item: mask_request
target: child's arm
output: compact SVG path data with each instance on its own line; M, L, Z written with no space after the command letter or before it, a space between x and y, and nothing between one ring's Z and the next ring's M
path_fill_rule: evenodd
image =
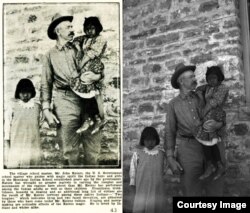
M222 106L226 100L228 95L229 90L228 89L225 85L220 85L215 92L214 91L212 95L209 94L209 92L211 93L212 91L207 91L207 97L206 105L203 112L203 115L206 115L210 110L219 106Z
M86 64L90 59L86 54L85 57L81 58L83 59L79 61L79 69L81 70Z
M206 85L202 85L202 86L197 87L195 91L195 92L199 98L199 99L202 109L205 105L205 99L204 95L206 87Z
M76 56L78 64L79 67L79 63L82 59L84 55L83 49L82 49L80 45L80 41L76 40L75 42L74 40L74 44L77 50Z
M107 42L103 40L101 36L98 36L95 40L90 46L90 47L85 50L84 55L84 56L80 62L79 66L81 70L82 69L88 61L95 58L95 57L99 57L103 55L105 51L107 46Z
M203 94L203 92L199 90L195 92L197 93L195 94L197 94L199 98L199 102L201 105L201 107L204 107L205 105L205 100Z
M136 152L134 152L131 160L130 167L129 175L130 177L130 186L135 186L136 176L137 167L138 163L138 156Z
M84 55L84 52L82 46L84 37L82 36L78 36L80 37L76 37L73 41L73 43L75 47L77 52L76 53L76 60L78 68L80 64L80 62L82 59Z
M217 90L217 91L213 93L212 97L210 98L208 102L212 107L213 108L218 107L216 106L221 106L226 100L228 96L229 91L227 87L224 85L220 85Z
M8 154L11 144L9 143L11 143L10 139L11 131L11 126L13 115L13 110L11 106L10 108L8 108L5 112L4 129L4 166L7 166L8 162L7 163L8 156L7 158Z
M11 107L7 109L5 113L4 128L4 140L6 141L10 141L11 128L11 124L13 116L13 111L12 107Z
M203 118L213 107L209 104L209 100L212 98L214 90L215 89L211 88L208 87L205 92L204 97L205 100L207 100L203 103L205 103L203 109Z

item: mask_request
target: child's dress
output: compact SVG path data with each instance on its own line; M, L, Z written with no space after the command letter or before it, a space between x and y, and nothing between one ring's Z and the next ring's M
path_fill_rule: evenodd
M32 98L30 101L26 103L20 100L15 101L12 108L8 111L7 116L5 122L5 140L10 140L10 149L7 158L7 168L28 168L31 166L39 165L40 161L41 152L40 143L39 125L40 117L40 106L37 102L36 104Z
M83 51L77 51L77 60L80 62L84 57L88 57L90 60L83 66L85 67L80 67L79 74L79 76L71 79L71 87L74 92L78 95L83 98L90 98L94 97L99 94L99 93L102 88L102 84L100 80L91 84L84 84L84 79L81 79L81 75L85 72L91 71L92 72L96 74L101 74L101 80L104 76L104 66L101 60L105 51L107 46L107 42L103 39L101 35L97 36L93 38L88 38L86 35L78 37L74 40L74 42L78 42Z
M130 185L136 185L136 191L133 209L133 213L137 213L141 212L146 213L162 213L166 211L166 205L167 201L166 199L163 178L163 172L164 154L163 149L159 148L157 145L153 150L149 150L145 147L136 149L133 155L131 160L130 171Z
M210 105L212 107L211 108L207 114L203 116L203 123L209 120L214 120L220 122L224 122L225 120L226 114L224 110L223 110L228 94L228 89L225 85L221 84L217 86L212 88L207 84L201 86L197 88L197 91L201 91L203 93L203 97L205 98L205 103ZM204 131L202 127L200 127L197 132L196 138L206 141L210 141L213 137L218 137L225 133L224 128L223 128L217 132L212 133L208 133ZM205 94L209 89L213 89L211 96L212 97L205 97Z

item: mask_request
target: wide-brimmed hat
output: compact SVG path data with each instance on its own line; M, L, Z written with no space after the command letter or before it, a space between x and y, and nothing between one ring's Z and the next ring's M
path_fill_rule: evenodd
M196 66L192 65L186 66L182 63L179 63L176 67L174 72L171 78L171 84L173 88L178 89L179 89L179 85L177 81L179 76L183 73L187 71L192 71L194 72L196 68Z
M207 79L207 77L212 74L213 74L217 75L218 79L219 82L220 80L220 82L224 80L225 79L224 74L222 70L222 66L216 65L218 66L212 66L207 68L206 77L206 81Z
M61 14L57 13L52 17L52 20L48 28L47 33L49 38L53 40L57 39L57 36L55 32L54 33L54 29L55 29L57 25L64 21L68 21L72 22L73 18L73 16L62 16Z

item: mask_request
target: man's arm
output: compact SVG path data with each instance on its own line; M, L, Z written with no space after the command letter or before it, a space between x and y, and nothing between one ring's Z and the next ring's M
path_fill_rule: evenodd
M207 121L203 124L203 128L208 132L214 132L220 129L221 128L226 125L225 121L218 122L218 121L213 120L209 120Z
M50 61L49 54L48 54L44 56L43 63L43 68L41 80L41 91L40 100L42 104L42 108L44 116L50 126L55 126L60 123L56 117L51 111L50 107L52 95L53 81L53 69L52 65Z
M173 104L171 101L168 105L166 119L166 139L164 145L164 147L166 151L167 156L173 156L174 154L175 145L176 137L176 130L177 132L176 123L176 118Z
M102 77L102 75L101 74L97 74L90 71L86 72L85 71L82 75L81 73L80 79L87 84L92 84L94 82L99 81Z
M53 68L50 61L49 54L46 54L43 58L43 67L41 79L41 89L40 100L42 104L42 108L43 110L48 109L50 109L50 105L52 96L53 80Z
M166 151L167 160L169 165L171 169L174 174L179 174L183 172L183 170L179 163L178 163L174 157L174 153L176 141L177 121L175 114L174 107L172 102L170 102L168 106L167 114L166 119L166 136L165 140L164 147Z

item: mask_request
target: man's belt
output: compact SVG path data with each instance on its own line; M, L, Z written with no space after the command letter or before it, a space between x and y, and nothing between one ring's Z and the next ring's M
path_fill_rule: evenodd
M195 139L195 137L191 135L179 135L182 137L188 139Z
M67 91L71 89L70 86L64 86L62 87L56 87L57 90L62 90Z

